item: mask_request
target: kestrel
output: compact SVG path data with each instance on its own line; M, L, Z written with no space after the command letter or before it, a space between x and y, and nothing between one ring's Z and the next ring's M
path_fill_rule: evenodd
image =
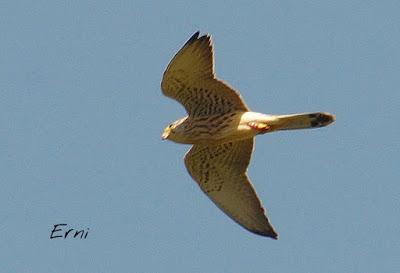
M247 170L254 146L254 139L256 135L282 130L314 128L326 126L335 121L335 116L328 113L308 113L285 115L268 115L250 111L238 91L216 77L214 70L214 61L212 40L210 35L199 36L197 31L172 59L164 73L161 85L163 94L181 103L189 115L178 120L166 127L162 135L162 139L167 139L179 143L193 145L186 155L184 160L187 169L192 178L197 182L203 192L223 211L236 222L248 230L256 234L277 239L278 235L265 214L265 210L252 185L247 174Z

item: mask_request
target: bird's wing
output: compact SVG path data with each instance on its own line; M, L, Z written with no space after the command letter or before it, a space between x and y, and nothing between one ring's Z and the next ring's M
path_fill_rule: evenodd
M194 145L185 156L185 164L191 177L198 183L200 187L216 205L235 221L250 231L257 234L277 239L277 235L265 214L265 211L247 175L247 169L252 153L254 143L254 139L248 139L246 140L226 143L218 145Z
M221 114L236 111L249 111L239 93L227 84L215 77L214 70L214 64L213 47L210 35L199 36L199 32L196 32L185 44L170 62L163 76L161 86L163 94L180 102L185 108L189 115L194 116L203 116L215 114Z

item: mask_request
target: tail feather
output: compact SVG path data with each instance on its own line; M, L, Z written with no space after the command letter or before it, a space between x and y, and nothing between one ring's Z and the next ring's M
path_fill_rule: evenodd
M276 120L275 124L273 126L275 130L289 130L300 129L317 128L326 126L330 124L335 121L335 116L329 113L318 112L316 113L304 113L300 114L282 115L275 116Z

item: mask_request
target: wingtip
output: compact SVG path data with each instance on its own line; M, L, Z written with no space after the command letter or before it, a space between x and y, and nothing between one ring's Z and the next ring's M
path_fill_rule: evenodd
M200 31L196 31L189 39L186 43L186 45L188 45L198 40L203 41L203 40L207 40L207 41L211 40L211 35L208 33L204 35L199 37L200 33Z
M198 39L200 32L198 31L194 33L189 39L186 43L187 44L191 44L193 42Z
M197 38L199 36L200 32L201 31L196 31L192 36L193 38L193 36Z
M276 240L278 240L278 234L274 231L270 231L270 232L262 234L263 236Z
M270 229L262 231L258 230L251 230L249 228L249 231L251 231L251 232L261 236L270 238L276 240L278 240L278 234L274 231L276 230Z

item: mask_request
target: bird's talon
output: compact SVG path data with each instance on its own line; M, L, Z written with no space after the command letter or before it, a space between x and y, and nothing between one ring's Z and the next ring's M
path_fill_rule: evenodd
M252 128L258 131L260 132L258 133L265 133L269 131L270 129L270 125L269 127L266 123L256 122L249 122L248 125Z

